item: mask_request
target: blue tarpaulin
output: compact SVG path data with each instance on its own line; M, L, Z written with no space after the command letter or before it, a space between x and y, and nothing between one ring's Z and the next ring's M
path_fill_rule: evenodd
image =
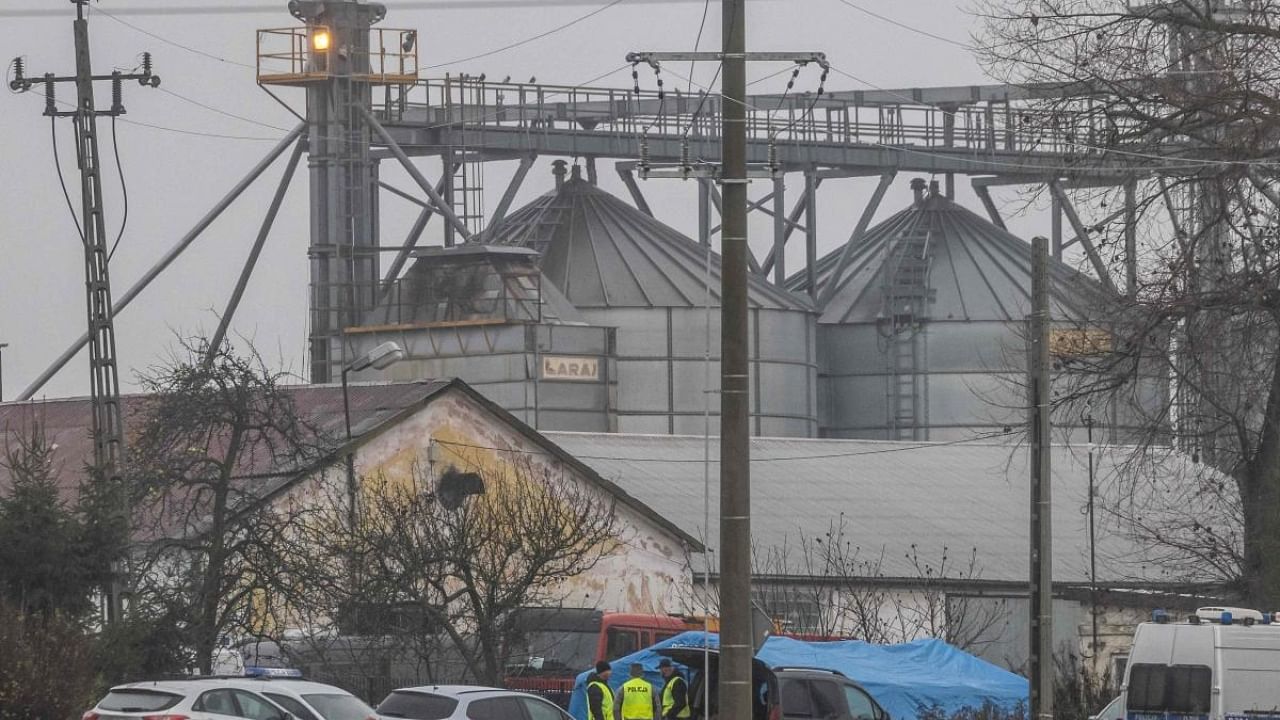
M978 708L989 702L1009 712L1028 701L1029 685L1026 679L951 646L940 640L922 640L896 645L876 645L859 641L809 642L783 637L770 637L756 657L770 667L806 667L836 670L863 686L894 720L915 720L921 712L936 707L948 715L966 708ZM626 681L631 663L642 663L649 681L661 688L662 679L656 668L661 656L655 650L670 647L702 648L705 641L713 649L718 648L718 635L699 632L687 632L615 661L610 684L615 690ZM577 677L570 704L570 713L578 720L587 720L585 684L589 671Z

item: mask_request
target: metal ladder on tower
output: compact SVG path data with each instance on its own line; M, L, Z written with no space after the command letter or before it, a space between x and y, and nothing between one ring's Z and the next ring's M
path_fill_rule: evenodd
M474 237L484 230L486 220L484 206L483 175L483 161L469 160L464 147L454 165L450 183L452 206L454 213L466 226Z
M484 203L484 163L478 154L468 153L467 131L463 127L459 134L462 139L462 145L446 153L446 162L451 165L445 196L455 214L467 228L473 238L479 236L486 223ZM469 108L483 108L485 100L483 78L478 82L463 75L457 83L446 79L445 93L447 103L456 107L460 115L465 117ZM456 234L452 227L446 225L446 245L453 245L456 240Z
M344 246L336 256L341 266L337 275L345 280L339 291L338 323L334 328L343 328L358 324L365 310L371 309L372 303L364 297L376 292L376 287L361 287L362 267L372 259L366 254L370 249L359 247L359 223L368 219L365 209L367 186L364 168L359 151L368 146L366 130L355 83L349 78L339 79L340 104L344 115L345 133L340 178L343 207Z
M927 384L922 366L924 337L919 324L927 318L932 295L928 282L931 263L929 247L930 234L927 228L916 227L905 232L893 242L882 280L884 331L889 346L886 350L887 380L887 416L890 440L919 440L926 422L927 404Z

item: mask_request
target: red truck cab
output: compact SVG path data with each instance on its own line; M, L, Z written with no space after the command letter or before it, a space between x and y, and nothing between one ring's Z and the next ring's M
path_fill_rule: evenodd
M577 675L592 668L598 660L612 661L691 629L697 629L681 618L664 615L617 613L578 608L525 608L514 619L517 640L507 667L506 688L537 693L566 708Z

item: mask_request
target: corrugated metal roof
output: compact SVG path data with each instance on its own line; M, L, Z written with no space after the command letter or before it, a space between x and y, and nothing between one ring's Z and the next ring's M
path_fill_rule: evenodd
M572 456L465 383L454 378L391 383L351 383L348 395L353 437L358 444L365 436L373 436L399 415L424 405L448 389L460 391L507 423L514 430L562 461L577 468L586 478L697 551L701 551L701 542L676 524ZM39 422L48 443L55 445L53 477L65 502L75 503L85 466L94 460L90 431L90 399L83 397L27 402L0 403L0 454ZM345 441L342 386L338 385L299 385L286 387L294 401L299 418L316 430L319 446L337 453ZM276 466L267 455L254 455L237 471L246 477L242 489L249 494L271 494L298 475L301 468ZM122 396L126 427L144 411L148 395ZM0 490L12 483L8 470L0 462Z
M509 215L500 225L486 232L484 243L528 246L543 253L541 264L544 277L554 283L577 308L639 307L702 307L706 297L706 250L691 239L575 175L561 186ZM812 310L808 299L794 295L752 275L748 295L753 307L779 309ZM712 304L720 302L720 256L712 252L710 274Z
M90 435L90 399L82 397L17 403L13 402L0 404L0 448L11 446L37 422L43 428L47 442L57 445L54 456L55 476L65 499L73 500L83 475L82 468L93 461L93 447ZM452 384L452 380L430 380L421 382L388 384L351 384L349 395L353 437L358 438L400 413L425 401ZM297 408L298 416L317 431L317 436L335 448L345 439L341 387L334 385L300 385L287 388ZM122 399L126 430L136 422L146 403L146 395L125 395ZM282 470L273 466L271 457L254 457L248 466L239 471L246 475L260 475ZM7 487L10 481L8 470L0 464L0 487Z
M752 438L752 537L758 548L790 547L794 574L805 574L799 548L801 538L820 537L843 518L846 523L846 538L870 561L883 556L883 576L914 579L918 574L905 557L915 547L922 560L936 564L946 547L952 563L965 564L972 549L976 548L981 580L1017 582L1028 580L1029 500L1026 447L989 443L920 443L879 441ZM711 524L704 518L704 441L702 437L548 432L552 441L697 538L709 538L711 547L718 545L718 444L711 439ZM1053 456L1054 581L1083 584L1089 579L1087 520L1082 511L1088 498L1088 472L1083 450L1058 447ZM1173 579L1145 561L1141 548L1098 515L1099 582L1175 583ZM1115 464L1100 453L1096 459L1099 486L1115 475Z
M827 324L875 322L883 313L883 291L887 252L906 232L929 232L928 250L931 260L927 283L935 295L930 317L936 320L979 320L1022 321L1029 312L1032 256L1031 245L936 192L917 204L913 204L868 230L841 277L839 288L823 308L819 323ZM1051 293L1056 319L1083 319L1089 316L1088 309L1104 299L1103 290L1097 282L1060 261L1050 259L1050 272L1054 282ZM842 247L818 260L816 283L821 297L843 253ZM789 279L786 286L797 293L806 290L805 273L797 273Z

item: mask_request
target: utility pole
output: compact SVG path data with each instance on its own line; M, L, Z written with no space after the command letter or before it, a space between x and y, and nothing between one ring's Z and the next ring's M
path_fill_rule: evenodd
M723 79L722 84L722 298L720 534L721 612L719 709L722 718L745 720L752 717L752 668L754 652L751 622L751 565L748 322L747 294L748 268L747 214L745 0L722 0Z
M1030 696L1032 715L1036 720L1053 720L1053 686L1052 631L1053 621L1050 459L1051 447L1049 330L1050 323L1048 257L1049 240L1036 236L1033 240L1032 291L1032 312L1029 324L1029 423L1031 438L1030 491Z
M629 52L627 62L646 62L656 68L664 61L716 60L722 63L721 108L721 164L718 171L707 164L691 165L684 163L671 169L655 169L642 158L642 177L693 178L713 178L722 185L720 492L720 654L718 699L721 717L737 720L749 720L753 715L752 669L758 634L754 632L751 592L750 455L750 401L747 286L749 269L747 185L751 176L777 180L780 168L771 166L749 170L747 160L746 62L751 61L814 63L829 69L823 52L745 52L745 0L722 0L722 53Z
M4 397L3 388L3 350L9 346L7 343L0 343L0 402L3 402Z
M152 73L150 53L144 54L142 73L113 72L109 75L94 75L91 66L88 24L85 14L86 0L71 0L76 7L76 19L73 24L76 65L75 76L58 76L48 72L41 77L46 101L44 115L51 118L71 117L74 126L81 185L81 211L79 222L84 255L88 331L90 339L90 388L95 480L117 486L124 453L123 421L120 400L112 296L108 267L109 251L105 220L96 120L98 116L115 117L124 114L122 82L134 79L144 86L157 87L161 79ZM73 110L58 110L55 88L58 83L75 83L76 103ZM94 81L112 81L112 107L108 110L97 110L94 99ZM9 88L20 93L32 87L20 58L13 62L14 74ZM107 590L107 620L112 623L120 618L120 594L118 584ZM120 513L127 513L127 507L120 507Z

